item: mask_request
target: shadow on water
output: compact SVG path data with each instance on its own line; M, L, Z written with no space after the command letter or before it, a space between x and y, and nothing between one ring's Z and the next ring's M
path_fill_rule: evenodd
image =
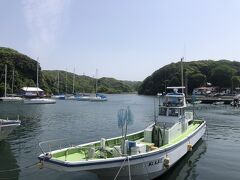
M18 179L19 177L19 171L20 173L19 166L17 164L17 162L11 150L11 147L9 143L5 141L0 141L0 179Z
M174 165L171 169L161 176L155 179L156 180L185 180L189 179L193 180L197 179L198 174L197 173L195 170L197 165L197 163L202 156L203 155L206 153L207 149L207 145L205 141L201 139L200 139L198 143L194 146L193 151L188 153L178 162Z

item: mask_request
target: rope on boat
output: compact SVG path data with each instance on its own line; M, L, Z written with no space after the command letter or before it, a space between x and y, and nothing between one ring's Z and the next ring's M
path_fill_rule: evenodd
M129 156L127 156L128 161L128 165L129 175L129 180L131 180L131 172L130 165Z
M130 162L129 157L127 154L126 157L123 162L118 171L115 177L114 176L114 180L116 180L120 173L120 172L124 165L126 160L128 160L128 168L129 174L128 172L129 180L131 180L131 173Z
M123 166L124 165L127 158L125 158L117 173L114 179L115 180L116 180Z

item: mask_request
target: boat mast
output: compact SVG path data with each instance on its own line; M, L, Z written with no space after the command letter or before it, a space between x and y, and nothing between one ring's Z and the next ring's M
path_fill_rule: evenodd
M66 71L65 82L66 80L65 87L65 93L67 93L67 69L66 67Z
M13 68L12 81L12 93L13 95L14 83L14 70Z
M6 97L7 93L6 91L7 87L6 88L7 78L7 65L5 63L5 88L4 97Z
M184 85L183 78L183 63L184 57L182 57L181 60L181 83L182 89L182 93L184 93L184 88L183 90Z

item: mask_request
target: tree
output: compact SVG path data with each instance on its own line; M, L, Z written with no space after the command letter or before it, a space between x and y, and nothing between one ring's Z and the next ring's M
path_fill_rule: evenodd
M201 73L200 73L196 72L198 73L193 73L188 75L188 88L189 92L192 92L194 88L200 87L201 86L205 84L206 80L206 76Z
M213 85L221 87L231 87L231 82L233 74L237 71L232 68L226 65L218 65L216 68L212 69L211 77L211 81L213 84Z
M232 79L232 86L233 88L240 87L240 76L233 76Z

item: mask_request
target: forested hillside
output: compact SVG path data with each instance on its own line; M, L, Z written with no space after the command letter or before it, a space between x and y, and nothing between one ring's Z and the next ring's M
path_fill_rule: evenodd
M184 72L184 84L187 85L188 91L190 94L194 88L205 85L209 81L213 86L217 86L221 88L234 88L240 86L240 62L225 60L214 61L212 60L201 60L199 61L183 62ZM181 86L181 73L180 62L176 63L172 63L161 68L156 71L145 79L139 88L138 92L139 94L154 95L160 92L164 92L167 86Z
M5 65L7 65L7 93L10 94L12 93L12 84L13 86L13 93L18 93L20 89L25 86L31 86L35 87L37 79L37 61L33 59L10 48L0 47L0 96L4 95L4 87ZM58 81L57 79L59 71L59 92L62 93L73 93L73 73L62 71L54 70L56 71L51 71L47 70L41 71L41 67L39 64L39 87L43 89L46 93L50 94L54 94L58 92ZM136 92L139 82L123 81L117 80L113 78L100 78L98 81L98 92L111 93L123 93ZM83 76L75 75L75 92L83 92L88 93L95 92L96 79L87 76ZM13 70L14 72L14 79L13 76Z

